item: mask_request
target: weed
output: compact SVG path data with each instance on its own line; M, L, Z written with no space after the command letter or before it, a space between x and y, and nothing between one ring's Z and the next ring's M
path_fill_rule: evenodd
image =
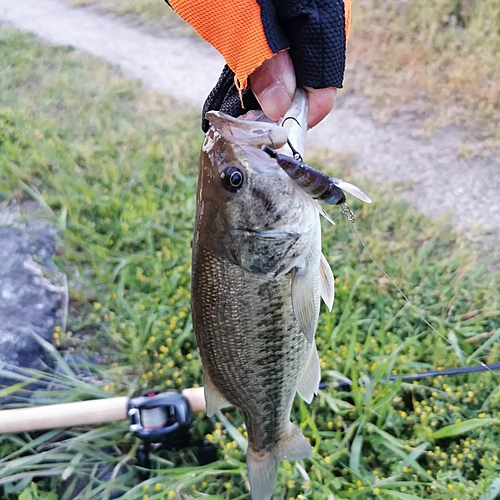
M490 148L499 147L500 143L497 127L493 126L500 119L500 66L496 63L500 49L500 2L496 0L481 0L472 2L464 0L435 0L424 2L391 0L387 1L369 0L361 2L354 2L353 31L350 39L349 70L347 80L348 88L363 92L377 108L384 108L386 117L409 108L418 110L424 129L431 130L437 126L462 125L467 127L471 138L479 139Z
M203 383L189 310L190 262L198 155L202 137L197 114L125 80L107 65L68 49L41 46L28 36L0 28L0 56L5 68L0 78L0 195L6 204L14 197L33 197L43 202L47 215L61 228L65 246L59 264L69 274L73 312L66 331L55 331L61 351L99 352L108 363L95 372L96 382L86 385L70 372L57 380L60 387L53 400L129 394L144 388L182 388ZM336 227L324 226L323 248L336 276L336 300L332 314L322 311L317 338L324 378L332 384L309 406L297 399L292 416L314 447L314 457L297 465L285 462L280 469L276 498L321 500L325 498L491 500L498 494L500 470L498 447L500 390L493 373L430 380L419 383L385 383L386 375L500 359L499 281L485 263L477 262L466 241L441 221L430 221L391 197L390 191L366 189L376 202L370 206L353 203L359 229L373 254L444 338L432 332L372 264L349 223L338 212ZM116 490L126 499L192 497L235 499L249 498L246 479L243 422L238 412L230 410L220 416L221 422L196 416L192 431L194 438L206 437L216 445L221 460L201 468L190 451L155 456L152 478L140 482L133 464L137 443L122 423L90 429L53 430L41 435L0 436L0 478L7 500L40 496L61 487L62 478L84 477L87 485L77 498L106 498ZM315 163L322 169L349 178L338 158L319 155ZM339 376L351 380L351 390L334 385Z

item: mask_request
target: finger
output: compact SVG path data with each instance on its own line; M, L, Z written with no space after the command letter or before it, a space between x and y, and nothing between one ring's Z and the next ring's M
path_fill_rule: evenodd
M250 75L250 86L260 105L263 111L267 117L276 122L285 115L291 105L296 86L296 81L293 64L288 52L281 52L266 61Z
M309 128L312 128L325 118L332 109L334 105L337 92L336 88L332 87L321 89L314 89L309 87L305 87L308 97L309 110L308 113L308 124Z

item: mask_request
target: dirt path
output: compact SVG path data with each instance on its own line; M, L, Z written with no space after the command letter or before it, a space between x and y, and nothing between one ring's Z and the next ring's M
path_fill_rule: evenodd
M377 124L360 111L359 100L356 96L346 96L340 100L333 113L309 134L311 143L330 147L334 152L353 153L357 167L376 183L395 181L409 182L411 187L401 193L417 209L430 216L440 216L451 212L457 225L464 229L481 224L495 237L500 236L500 158L480 159L466 159L458 155L458 148L467 131L441 130L427 140L414 139L411 133L413 126L408 117L402 116L386 125ZM119 19L101 16L87 9L71 9L58 0L0 0L0 21L8 22L17 29L28 31L53 44L74 46L121 67L126 75L140 79L147 87L160 91L200 108L205 97L218 77L223 61L216 51L199 40L181 37L156 37L129 26Z

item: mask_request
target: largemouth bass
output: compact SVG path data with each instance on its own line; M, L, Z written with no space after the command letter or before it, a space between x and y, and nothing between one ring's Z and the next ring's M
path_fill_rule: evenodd
M242 412L248 433L247 467L252 500L269 500L274 490L280 461L286 459L297 460L307 458L313 449L289 417L296 392L307 402L311 402L320 382L320 364L314 340L322 296L330 309L333 303L334 285L331 269L321 252L320 208L317 202L300 188L261 147L268 146L279 152L288 153L287 138L298 151L303 151L307 122L307 100L304 91L298 90L290 114L295 120L284 120L283 127L267 121L261 112L251 112L237 120L219 112L206 113L211 126L205 137L200 159L192 269L192 306L193 322L202 364L207 412L209 416L224 407L234 405Z

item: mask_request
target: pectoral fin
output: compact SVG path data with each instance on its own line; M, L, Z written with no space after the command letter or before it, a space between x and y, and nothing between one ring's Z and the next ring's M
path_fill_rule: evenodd
M292 304L294 315L302 331L310 343L313 342L316 329L319 312L314 299L313 283L310 274L306 269L295 268L293 272L291 292Z
M308 360L300 381L298 387L297 391L304 401L311 403L314 397L318 392L319 385L321 377L320 361L315 343L313 343L310 350Z
M204 390L206 406L206 412L208 417L212 416L219 410L223 408L231 406L231 404L223 397L215 386L210 379L207 373L204 373Z
M333 273L330 266L328 262L323 254L321 254L319 271L320 275L320 295L330 311L332 309L334 301L334 278Z

